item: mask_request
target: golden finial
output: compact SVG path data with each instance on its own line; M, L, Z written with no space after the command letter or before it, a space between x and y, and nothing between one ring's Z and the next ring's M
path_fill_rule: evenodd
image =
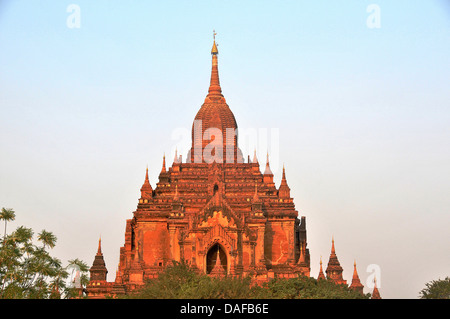
M214 39L213 46L211 52L212 55L217 55L218 53L218 51L217 46L215 40L215 36L218 34L214 31L216 30L213 30L213 41Z

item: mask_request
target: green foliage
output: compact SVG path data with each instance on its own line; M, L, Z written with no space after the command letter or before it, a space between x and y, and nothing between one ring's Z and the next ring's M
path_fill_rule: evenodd
M419 294L420 299L450 299L450 277L446 277L445 279L434 280L425 284L426 288L422 289Z
M261 285L254 284L251 277L239 278L232 278L228 277L220 278L214 278L201 273L192 268L184 262L174 262L172 266L167 267L167 269L161 273L157 279L149 280L141 290L123 298L142 299L254 299L296 299L300 298L304 299L309 298L317 299L321 298L326 299L368 299L370 295L362 295L348 288L347 286L337 285L330 281L301 276L289 279L274 279Z
M185 299L230 299L228 298L241 299L246 298L253 295L255 289L250 286L250 278L238 279L224 278L220 279L216 279L199 273L183 261L181 262L173 262L173 265L167 267L165 271L161 273L157 279L149 280L143 289L138 292L126 297L137 299Z
M271 298L282 299L368 299L370 295L362 295L345 285L339 285L329 280L318 280L314 278L303 276L299 276L299 277L287 279L275 279L268 282L267 286L271 294Z
M77 290L71 283L67 283L67 279L72 275L69 271L79 270L81 277L80 283L86 285L88 280L86 273L88 269L87 265L77 259L70 261L68 267L63 267L60 260L51 256L49 250L55 246L56 242L56 237L50 232L44 230L38 234L37 241L43 244L41 246L33 244L33 237L34 233L32 229L21 226L10 234L4 234L3 238L0 242L0 299L30 299L69 298L77 295ZM11 210L2 209L1 220L8 221L14 220L15 215L10 214Z

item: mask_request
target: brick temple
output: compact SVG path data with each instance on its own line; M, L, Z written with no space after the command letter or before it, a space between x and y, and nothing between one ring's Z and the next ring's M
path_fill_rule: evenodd
M299 216L290 193L284 166L280 186L275 185L268 154L265 166L262 172L256 153L245 161L238 144L236 120L222 93L218 70L218 50L214 39L212 50L212 69L208 94L195 117L192 127L192 146L184 162L181 155L175 154L172 164L168 166L164 155L158 181L153 188L149 181L147 168L137 208L126 222L124 246L120 248L120 258L114 282L106 282L107 269L103 259L100 242L91 271L90 281L86 290L89 297L94 298L127 293L143 286L146 280L154 278L173 261L185 261L203 273L213 276L241 276L252 275L255 281L266 281L276 277L289 278L301 275L310 276L310 253L307 247L306 216ZM335 254L333 241L328 277L333 278L340 283L346 283L342 278L342 270ZM358 289L363 290L355 269L354 280Z

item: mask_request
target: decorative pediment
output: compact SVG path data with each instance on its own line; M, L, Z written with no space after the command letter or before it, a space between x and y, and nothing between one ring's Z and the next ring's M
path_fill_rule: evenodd
M202 240L205 251L207 250L215 244L219 243L227 247L230 252L236 249L236 239L220 224L216 224L212 226L204 236Z
M238 228L242 228L244 223L234 211L228 204L224 198L218 193L215 193L210 200L199 213L198 216L197 224L200 228L201 223L208 222L208 218L213 218L215 212L221 212L221 215L227 219L229 224L234 224Z

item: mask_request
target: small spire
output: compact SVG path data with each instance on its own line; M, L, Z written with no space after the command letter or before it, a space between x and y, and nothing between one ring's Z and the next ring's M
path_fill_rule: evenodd
M266 166L265 170L264 175L273 175L273 174L270 168L269 159L269 154L267 151L267 157Z
M305 252L306 254L305 244L306 243L302 242L300 244L300 254L299 258L298 263L300 266L304 266L306 265L305 260Z
M220 252L219 245L217 251L216 265L218 265L219 267L220 263Z
M98 255L102 255L101 244L101 234L100 236L98 246L97 256Z
M108 271L106 267L105 263L101 249L101 234L100 236L98 246L98 250L94 258L94 261L91 268L89 269L90 275L90 282L95 281L106 281Z
M148 164L146 170L145 180L141 188L141 198L143 198L147 199L151 198L153 189L152 188L149 181L148 170Z
M317 279L325 279L325 276L323 272L322 263L322 256L320 256L320 267L319 274Z
M331 254L335 254L335 249L334 240L334 236L332 236L332 243Z
M162 168L161 172L166 172L166 167L165 156L165 152L163 156L163 161Z
M376 281L376 277L374 275L374 287L371 299L382 299L380 295L379 291L377 287Z
M279 197L285 199L291 198L290 197L290 189L287 183L284 163L283 165L282 178L278 192Z
M351 285L348 287L350 288L360 292L362 295L364 286L361 283L357 272L356 265L356 259L354 262L354 268Z
M355 281L359 282L359 276L357 272L356 264L356 260L354 260L354 269L352 279L353 279L352 283L353 285L353 281Z
M340 265L338 258L335 252L334 237L333 235L332 237L332 244L331 253L329 259L328 265L326 270L327 278L332 279L335 283L340 284L346 284L346 280L343 279L342 275L343 269Z
M210 273L210 275L217 277L223 276L226 275L225 269L224 268L221 263L220 258L220 247L218 246L216 261L216 262L213 268Z
M258 161L256 153L256 148L254 151L253 163L258 163Z
M216 34L214 30L213 34L214 38L213 46L211 51L212 57L212 68L211 73L210 86L208 92L207 98L212 96L219 97L223 97L219 79L218 68L218 53L217 46L215 40L215 36Z
M174 163L178 163L179 159L177 153L177 149L176 147L174 159Z

